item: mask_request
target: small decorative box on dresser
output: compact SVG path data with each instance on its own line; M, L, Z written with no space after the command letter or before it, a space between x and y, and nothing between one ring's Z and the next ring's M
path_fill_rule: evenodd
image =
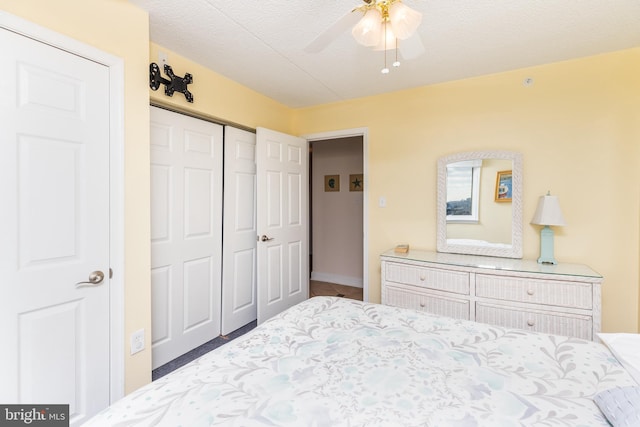
M601 325L601 290L602 276L585 265L560 263L556 265L539 264L535 261L412 250L402 255L391 250L381 255L382 277L382 304L416 309L440 315L503 326L595 340Z

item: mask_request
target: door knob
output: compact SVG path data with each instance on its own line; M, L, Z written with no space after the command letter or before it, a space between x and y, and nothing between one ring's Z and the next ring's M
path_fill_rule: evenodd
M76 283L76 287L95 285L96 285L102 282L104 278L104 273L101 271L93 271L89 276L87 281L83 281Z
M267 235L262 235L260 239L262 242L266 242L274 239L274 238L266 236Z

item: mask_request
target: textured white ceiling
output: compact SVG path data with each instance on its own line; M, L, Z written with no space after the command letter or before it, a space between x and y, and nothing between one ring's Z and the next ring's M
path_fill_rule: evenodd
M418 35L427 50L420 57L406 61L386 75L380 73L384 60L382 52L359 46L346 30L321 52L311 54L303 50L308 44L356 6L363 3L359 0L129 0L150 14L150 36L152 41L288 106L296 108L355 98L597 54L640 46L640 0L404 0L405 4L423 13L423 20ZM190 70L174 70L179 76Z

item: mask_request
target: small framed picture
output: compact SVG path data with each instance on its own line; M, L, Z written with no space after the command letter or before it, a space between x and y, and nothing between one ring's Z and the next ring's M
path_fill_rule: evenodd
M324 178L324 191L327 192L340 191L340 175L325 175Z
M363 191L363 174L350 174L349 177L349 191Z
M512 202L512 170L508 170L506 171L501 171L497 172L496 186L495 191L495 202Z

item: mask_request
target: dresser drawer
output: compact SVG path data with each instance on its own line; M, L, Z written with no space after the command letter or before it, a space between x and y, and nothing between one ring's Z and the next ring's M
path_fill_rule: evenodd
M427 292L421 289L417 289L407 286L401 286L387 285L383 297L382 304L422 311L434 314L459 319L470 320L469 300L452 298L445 295Z
M593 303L593 291L592 284L588 283L550 280L539 280L528 278L500 276L492 275L476 274L476 296L509 301L513 301L557 306L584 309L592 309Z
M507 327L582 338L590 340L596 339L601 325L601 304L600 300L602 276L583 264L563 264L553 268L539 264L534 260L497 258L486 256L472 256L416 250L411 250L405 254L398 254L392 250L381 256L382 277L381 284L382 303L419 310L450 317L470 320Z
M551 334L576 337L585 339L592 340L593 321L591 316L580 315L576 314L567 314L560 312L554 312L532 309L528 310L521 307L510 307L497 304L491 304L480 302L476 302L476 321L505 327L522 329Z
M387 263L386 266L385 280L393 282L407 284L437 290L441 290L454 293L469 295L469 273L451 270L422 267L398 263Z

